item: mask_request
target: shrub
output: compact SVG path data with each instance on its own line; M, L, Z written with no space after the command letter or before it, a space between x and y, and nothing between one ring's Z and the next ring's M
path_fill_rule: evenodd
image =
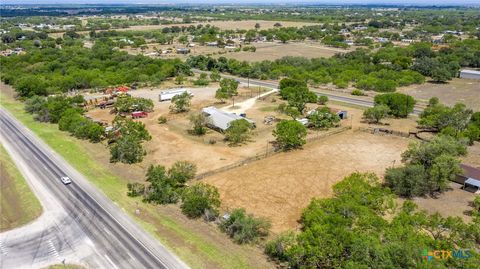
M184 92L184 93L174 96L171 100L172 105L170 107L170 111L174 113L179 113L189 111L192 97L189 92Z
M365 110L363 114L364 118L371 122L378 123L380 122L380 120L388 116L388 114L390 111L389 107L385 105L375 105L374 107L368 108Z
M192 126L192 129L190 130L192 134L200 136L205 134L207 130L205 126L207 121L207 120L204 114L200 112L198 113L194 113L189 116L189 120Z
M311 127L315 129L327 129L336 126L340 121L340 117L334 113L330 112L330 110L327 106L322 108L318 109L313 112L308 116L309 122L309 127Z
M218 216L218 209L220 206L220 196L217 189L213 186L203 183L199 183L185 189L182 194L182 203L181 207L182 211L187 217L192 218L196 218L200 217L205 214L212 216Z
M167 123L167 118L164 116L159 116L157 120L157 121L159 124L163 124Z
M271 258L275 259L279 261L287 261L289 257L288 256L287 252L295 245L296 241L295 234L290 231L289 232L285 232L279 235L274 239L266 243L264 251L267 255Z
M139 196L144 195L145 191L145 185L140 183L128 183L127 186L128 190L127 195L130 197L135 197Z
M427 175L423 166L419 165L406 165L408 166L397 168L387 168L385 175L385 179L386 185L392 189L395 194L405 197L409 197L420 196L424 195L428 190L427 181L426 183L425 179Z
M319 95L321 96L318 96L317 100L318 104L323 105L325 105L329 100L329 98L328 97L324 95Z
M228 219L224 220L220 225L220 229L232 238L237 243L242 244L247 243L254 242L260 238L264 238L269 234L269 230L271 226L270 222L268 220L261 218L257 218L250 214L247 214L243 208L239 208L232 211Z
M351 95L358 96L364 96L366 95L362 90L356 89L352 91L351 94Z

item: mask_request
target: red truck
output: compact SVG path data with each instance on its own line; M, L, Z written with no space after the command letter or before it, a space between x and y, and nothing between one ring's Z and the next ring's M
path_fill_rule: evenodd
M143 111L134 111L136 112L132 112L131 115L133 119L139 118L143 118L148 116L148 113Z

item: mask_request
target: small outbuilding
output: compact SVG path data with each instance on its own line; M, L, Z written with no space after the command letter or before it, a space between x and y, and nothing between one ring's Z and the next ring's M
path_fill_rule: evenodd
M471 79L475 79L480 80L480 71L472 70L462 70L461 69L459 78Z
M235 120L244 119L251 123L253 127L256 127L255 122L243 116L238 115L234 113L230 113L216 108L212 106L201 109L203 113L207 119L207 124L210 128L215 129L222 131L222 132L226 130L230 127L230 123Z
M478 192L479 189L480 191L480 168L478 168L464 164L460 164L460 168L462 169L462 174L458 175L455 181L460 184L464 185L464 189L467 188L476 188Z

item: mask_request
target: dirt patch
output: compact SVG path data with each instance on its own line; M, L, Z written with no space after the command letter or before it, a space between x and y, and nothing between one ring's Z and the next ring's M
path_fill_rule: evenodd
M413 85L408 87L404 87L398 90L401 92L411 95L417 99L421 99L425 101L435 96L439 98L442 103L449 105L453 105L458 102L461 102L465 104L469 107L475 110L480 110L480 84L478 80L462 79L456 78L445 84L425 83L420 85Z
M242 61L248 61L257 62L267 60L273 60L288 56L311 58L330 57L338 53L345 53L351 51L348 49L344 49L329 47L316 42L289 42L285 44L277 42L259 42L250 44L256 47L256 52L247 52L243 51L239 52L229 52L225 54L216 55L216 57L222 56Z
M480 167L480 142L475 142L473 145L468 147L467 149L468 153L467 156L466 156L462 158L462 162L472 166L479 167Z
M471 212L472 208L471 204L475 197L475 194L461 189L462 185L457 183L451 182L450 187L451 189L441 194L434 198L429 197L427 198L415 198L414 201L418 205L420 209L424 210L430 214L438 213L445 217L459 217L466 221L471 221Z
M410 140L395 137L377 136L359 132L350 131L341 134L332 136L306 145L304 149L275 155L269 158L221 173L212 176L205 179L207 183L214 185L219 189L224 207L228 209L243 207L258 216L266 217L272 221L272 232L279 232L297 227L302 209L307 206L311 199L315 197L329 197L332 193L332 186L354 171L365 172L374 172L381 176L386 168L394 163L399 164L401 159L400 155Z

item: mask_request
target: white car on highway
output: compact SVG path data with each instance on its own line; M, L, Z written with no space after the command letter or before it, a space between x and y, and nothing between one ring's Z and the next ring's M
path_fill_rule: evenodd
M61 179L62 183L66 185L72 183L71 179L68 177L65 176L61 177Z

